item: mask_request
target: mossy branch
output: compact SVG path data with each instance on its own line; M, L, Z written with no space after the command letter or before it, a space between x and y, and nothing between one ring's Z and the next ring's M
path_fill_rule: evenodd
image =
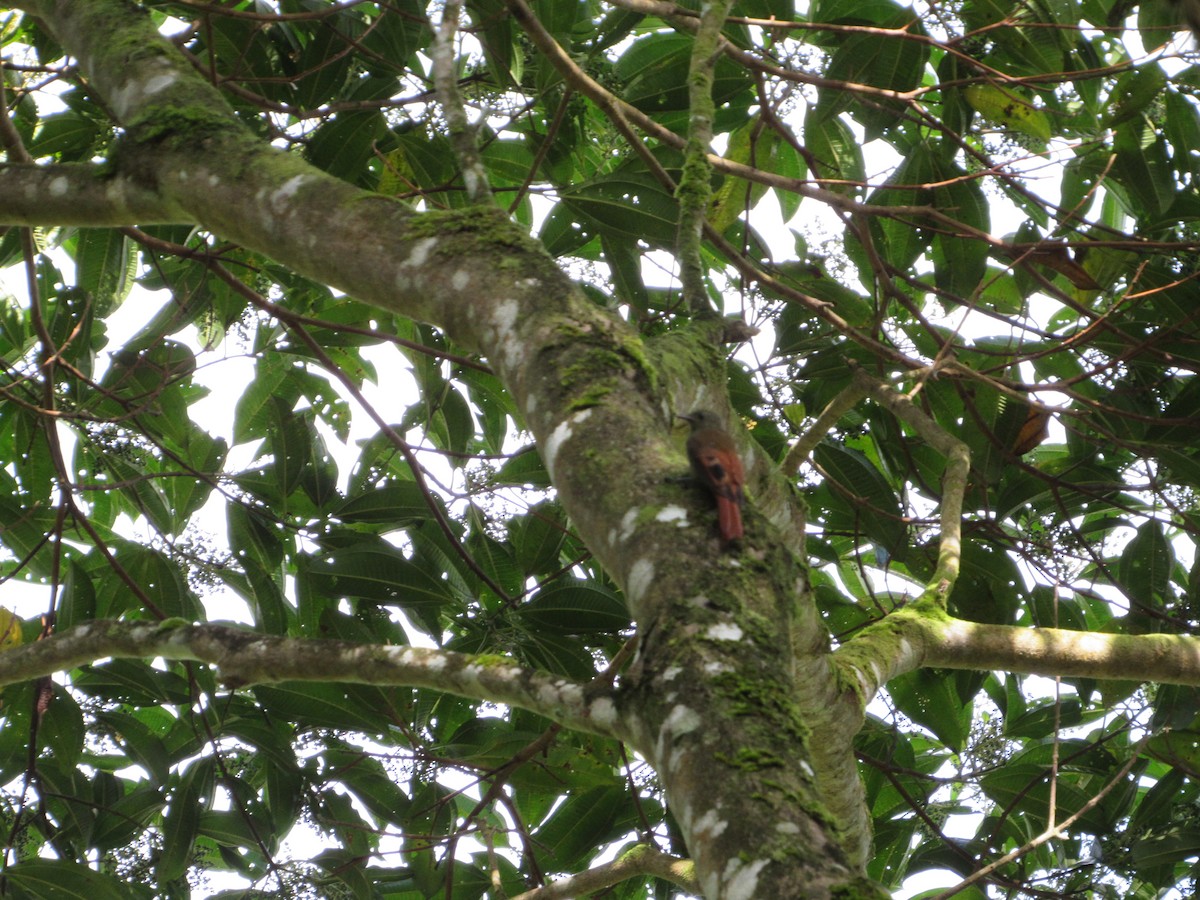
M35 679L109 658L161 659L216 664L225 683L236 686L294 681L313 681L421 687L527 709L575 729L625 740L611 685L598 681L589 683L526 668L505 657L473 655L435 649L298 638L269 635L222 625L194 624L178 619L155 623L96 620L42 640L0 652L0 686Z
M679 886L689 893L699 893L699 886L696 880L693 863L662 852L647 844L638 844L610 863L596 866L579 874L561 879L539 888L516 895L512 900L563 900L592 894L636 877L654 876Z
M709 158L713 134L715 107L712 95L715 63L720 54L721 31L733 0L713 0L702 5L700 22L695 34L689 68L689 116L688 135L682 174L677 194L680 204L677 247L684 300L695 314L712 314L711 306L707 300L703 277L704 267L701 255L701 244L711 192L712 167Z
M936 601L943 608L959 572L961 560L962 514L970 467L970 453L966 444L949 434L913 402L911 397L876 379L852 362L853 382L835 397L790 450L782 465L784 473L791 476L842 416L867 395L909 426L947 460L942 482L942 497L940 515L941 532L937 565L922 597Z
M436 92L446 120L449 140L458 162L468 197L473 204L484 204L492 202L488 176L480 155L476 139L476 131L469 120L457 85L456 46L455 37L462 8L461 0L446 0L433 45L433 74Z

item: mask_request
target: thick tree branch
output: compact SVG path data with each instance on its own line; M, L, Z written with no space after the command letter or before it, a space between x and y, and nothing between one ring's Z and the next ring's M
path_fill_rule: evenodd
M0 222L9 225L42 226L123 226L135 223L150 224L189 224L193 219L181 207L170 203L138 179L114 173L110 167L91 164L68 164L49 166L30 164L0 164Z
M858 685L864 706L888 680L920 667L1009 672L1040 675L1200 685L1200 638L1167 634L1125 635L975 623L953 618L927 600L902 609L865 629L833 654L835 663L850 681Z
M62 672L105 658L163 659L214 664L225 682L235 686L295 681L319 681L421 687L530 710L572 728L624 740L613 689L603 682L585 683L528 669L504 658L476 656L428 648L355 644L351 642L282 637L217 625L193 625L175 619L153 624L97 620L40 641L0 652L0 686Z
M847 743L820 748L840 757L841 766L805 765L810 743L790 635L810 647L828 644L809 596L802 563L760 515L745 564L718 551L710 517L694 491L665 480L686 470L683 453L671 438L670 415L676 405L712 396L724 366L715 348L695 335L680 334L671 357L656 358L626 322L590 302L537 243L495 209L418 214L397 201L352 187L268 145L244 128L219 94L158 34L144 12L122 0L30 1L127 130L116 166L160 193L168 209L181 209L201 226L369 303L442 326L456 341L485 353L534 436L559 497L585 543L624 591L642 637L639 655L623 685L620 731L656 767L696 864L697 877L710 897L819 895L862 886L863 854L828 824L828 807L818 785L828 772L854 771ZM419 684L516 705L555 706L565 699L562 715L594 730L586 695L559 697L572 683L524 672L506 661L453 665L441 656L457 681ZM219 641L208 650L230 677L249 680L286 677L306 671L283 658L261 665L233 655ZM354 647L331 678L361 676L366 662L385 671L412 658L412 650ZM801 684L822 696L840 689L823 654ZM244 636L259 655L286 639Z

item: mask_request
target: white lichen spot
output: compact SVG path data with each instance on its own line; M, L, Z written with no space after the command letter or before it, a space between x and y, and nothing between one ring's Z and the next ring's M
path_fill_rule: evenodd
M685 835L693 833L693 816L691 804L685 801L682 801L673 808L676 820L682 829Z
M272 193L270 199L270 205L276 209L282 209L294 197L299 190L301 185L305 179L305 175L296 175L289 179L279 188Z
M499 345L502 352L501 364L508 368L516 368L527 354L525 343L517 338L516 326L521 312L521 305L514 298L508 298L494 304L491 327L495 330L491 339Z
M744 634L742 630L736 623L728 622L714 624L708 627L705 633L706 637L712 640L729 641L739 641L743 638Z
M536 289L541 287L541 280L534 277L528 277L518 281L517 286L527 289Z
M654 563L650 559L640 558L633 563L630 569L627 581L626 592L631 604L635 606L639 604L654 581L655 573Z
M705 664L703 669L706 674L715 677L727 673L730 669L725 663L718 661L712 661Z
M164 90L176 81L175 73L171 72L161 74L147 79L144 85L144 96L150 96Z
M691 755L689 748L686 746L676 746L667 756L665 763L665 771L669 773L677 773L685 768L688 760Z
M539 685L536 693L539 703L546 708L553 708L559 706L561 702L561 694L554 685L544 683Z
M702 717L693 709L681 704L672 708L662 727L664 732L668 732L673 736L678 737L696 731L702 724Z
M462 270L456 270L451 277L451 286L457 291L466 291L469 287L472 281L470 273Z
M582 686L570 681L560 681L555 684L562 702L572 707L578 708L583 705L584 697Z
M435 656L423 660L425 668L432 672L441 672L445 670L447 666L447 661L445 657L439 656ZM402 657L402 661L406 663L412 662L416 660L407 660Z
M561 422L556 426L546 440L543 447L543 458L552 481L555 481L554 470L558 452L563 445L573 435L570 419Z
M527 395L525 402L525 411L527 419L532 419L537 409L538 405L537 395L531 394Z
M680 675L683 671L682 667L674 666L669 666L662 674L661 679L666 682L672 681Z
M64 176L58 176L51 179L48 185L48 191L51 196L58 197L66 195L69 189L69 180Z
M593 700L589 706L589 716L592 721L605 728L612 728L618 720L617 707L610 698L601 697Z
M418 267L424 265L438 241L436 237L425 237L414 242L410 251L408 258L400 263L400 267Z
M747 863L739 859L731 859L725 868L722 878L724 885L724 891L720 894L728 900L754 900L760 896L757 884L759 874L769 861L762 859Z
M698 836L705 837L711 840L720 836L728 826L728 822L720 818L714 809L709 809L694 823L693 833Z
M220 183L220 178L215 172L209 175L207 180L210 187L217 187Z
M688 524L688 512L686 508L678 505L668 505L659 511L654 518L658 521L667 523L674 522L680 527L686 527Z
M855 668L854 673L857 680L860 693L862 696L864 704L873 699L875 692L875 687L869 683L865 675L861 669Z
M815 773L811 765L806 760L800 760L799 763L801 770L807 779L815 779Z
M703 609L708 608L711 604L709 598L703 594L694 595L686 599L685 603L689 606L695 609Z
M640 510L640 507L633 507L626 512L623 516L620 523L620 540L627 541L632 537L635 532L636 525Z
M485 671L486 667L479 664L468 664L462 671L462 676L466 679L473 682L478 682Z
M483 195L484 184L479 177L477 170L472 167L468 166L463 168L461 172L468 198L477 198Z
M492 309L492 323L497 332L498 338L502 338L512 332L519 317L521 306L515 299L507 298L495 304Z
M779 834L794 835L801 833L800 827L795 822L780 822L775 827L775 829Z
M514 337L505 343L503 350L502 366L505 371L511 371L517 368L528 355L527 346L525 342L519 340Z

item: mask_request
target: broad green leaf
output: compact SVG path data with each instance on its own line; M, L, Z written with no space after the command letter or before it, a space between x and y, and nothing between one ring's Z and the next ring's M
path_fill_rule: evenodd
M41 900L149 900L154 895L149 887L121 880L111 875L102 874L73 861L57 859L22 860L6 869L6 876L13 888L20 892L20 897Z
M623 601L619 595L601 585L565 580L542 589L520 607L519 614L531 627L548 629L566 634L612 633L628 628L631 623Z
M210 758L189 765L170 796L162 824L163 850L156 863L155 874L160 882L172 880L183 874L194 852L194 843L199 831L199 823L204 810L212 802L216 776L215 761Z

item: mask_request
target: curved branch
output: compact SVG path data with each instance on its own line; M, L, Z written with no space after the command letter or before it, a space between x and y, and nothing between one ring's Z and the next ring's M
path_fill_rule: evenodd
M72 669L109 657L203 662L217 666L223 680L232 686L297 681L330 681L429 688L474 699L493 701L526 709L578 730L626 741L611 686L601 682L587 683L526 668L506 658L407 646L391 646L268 635L223 625L196 625L175 619L153 624L96 620L38 642L0 652L0 686Z
M568 900L598 891L637 876L654 876L668 881L692 893L700 892L692 863L664 853L649 845L642 844L634 847L610 863L598 866L577 875L561 879L545 886L516 895L512 900Z
M920 601L868 627L834 653L834 661L850 682L858 685L864 706L889 680L920 667L1009 672L1020 674L1130 680L1200 686L1200 638L1165 634L1126 635L976 623L950 617L932 601Z

